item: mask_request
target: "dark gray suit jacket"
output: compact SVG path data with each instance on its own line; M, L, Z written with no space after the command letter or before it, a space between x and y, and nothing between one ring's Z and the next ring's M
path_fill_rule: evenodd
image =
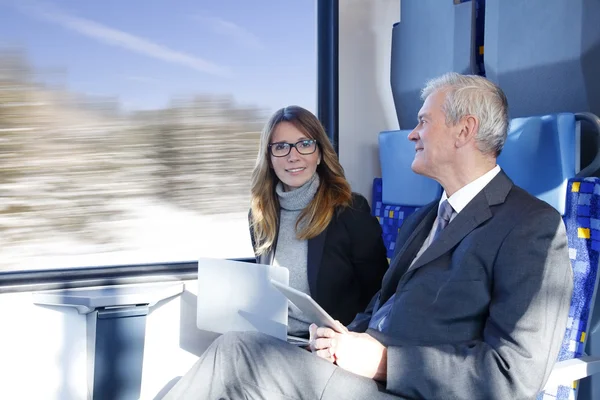
M396 245L397 251L384 278L381 291L374 298L364 314L359 314L349 327L356 331L365 331L377 296L381 296L381 305L395 293L389 329L385 334L370 329L366 331L388 346L387 390L402 397L433 399L533 399L542 388L556 360L565 331L573 285L565 229L558 211L513 184L501 171L454 219L408 271L409 266L430 231L437 212L437 201L423 207L406 220L399 231Z

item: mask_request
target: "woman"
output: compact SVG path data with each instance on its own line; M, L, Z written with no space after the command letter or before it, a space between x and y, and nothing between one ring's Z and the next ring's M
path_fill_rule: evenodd
M376 218L372 216L366 199L359 194L352 193L341 166L320 122L312 113L298 106L290 106L279 110L270 119L261 133L260 149L252 176L250 223L251 236L258 263L283 266L289 269L291 287L309 294L334 318L345 324L350 323L358 312L362 312L378 289L388 266L381 228ZM288 335L307 337L310 321L305 320L297 308L290 304Z

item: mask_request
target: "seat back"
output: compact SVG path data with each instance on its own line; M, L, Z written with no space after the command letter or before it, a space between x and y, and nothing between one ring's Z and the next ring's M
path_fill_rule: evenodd
M597 75L600 68L600 25L597 20L600 13L600 2L593 0L529 0L525 1L485 0L485 70L487 78L501 86L507 97L512 117L518 117L551 113L584 111L600 114L600 81Z
M535 196L547 202L564 215L568 180L576 176L578 169L576 160L577 141L575 115L570 113L518 118L511 121L505 146L497 160L498 164L516 184Z
M382 178L374 178L373 184L372 203L372 213L378 220L382 228L382 235L387 254L388 262L392 259L395 249L397 233L405 219L420 207L412 206L391 205L382 202Z
M434 199L441 196L441 187L436 181L413 172L411 168L415 153L415 144L408 140L409 130L398 130L394 131L383 131L378 135L380 159L383 182L382 199L384 203L389 204L419 207L428 203Z
M417 174L412 171L411 166L415 152L415 145L406 138L411 131L384 131L379 134L379 148L382 178L375 178L373 184L372 212L378 219L382 227L384 243L386 247L388 259L392 258L395 248L397 233L405 218L421 207L441 196L441 186L434 180Z
M567 232L570 259L573 272L574 285L567 326L561 349L557 361L563 361L583 356L589 334L598 284L598 265L600 253L600 178L576 178L569 180L567 187L565 224ZM561 400L576 399L578 389L578 382L574 382L571 386L558 386L546 387L538 396L538 400L556 399Z
M516 118L511 121L507 140L497 162L512 180L517 185L556 208L563 216L568 238L569 252L574 279L574 286L566 331L557 362L583 356L595 299L595 293L598 281L598 259L600 247L600 182L598 178L583 177L597 166L588 166L579 172L579 155L577 120L581 118L580 114L563 113L530 117ZM538 399L575 399L577 385L569 386L547 387L538 395Z
M471 44L473 37L472 21L473 17L473 6L470 2L457 4L450 1L428 0L409 0L401 2L401 20L393 26L392 35L391 68L391 86L400 128L406 129L415 125L417 113L421 105L419 93L425 82L430 79L450 71L462 73L473 73L474 63L471 56Z

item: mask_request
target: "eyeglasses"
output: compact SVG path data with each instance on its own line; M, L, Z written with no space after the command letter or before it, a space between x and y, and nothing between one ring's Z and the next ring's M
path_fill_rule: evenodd
M271 155L275 157L284 157L290 154L292 147L296 148L299 154L304 155L309 155L315 152L317 147L317 141L312 139L308 140L301 140L293 144L284 142L272 143L268 145Z

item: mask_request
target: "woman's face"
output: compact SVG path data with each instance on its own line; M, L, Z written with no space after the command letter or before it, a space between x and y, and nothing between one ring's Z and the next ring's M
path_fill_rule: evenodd
M316 142L307 136L289 122L284 121L277 124L273 132L270 143L271 145L269 151L272 166L277 176L283 184L284 190L287 191L293 190L305 184L313 175L316 171L317 167L321 160L321 156Z

